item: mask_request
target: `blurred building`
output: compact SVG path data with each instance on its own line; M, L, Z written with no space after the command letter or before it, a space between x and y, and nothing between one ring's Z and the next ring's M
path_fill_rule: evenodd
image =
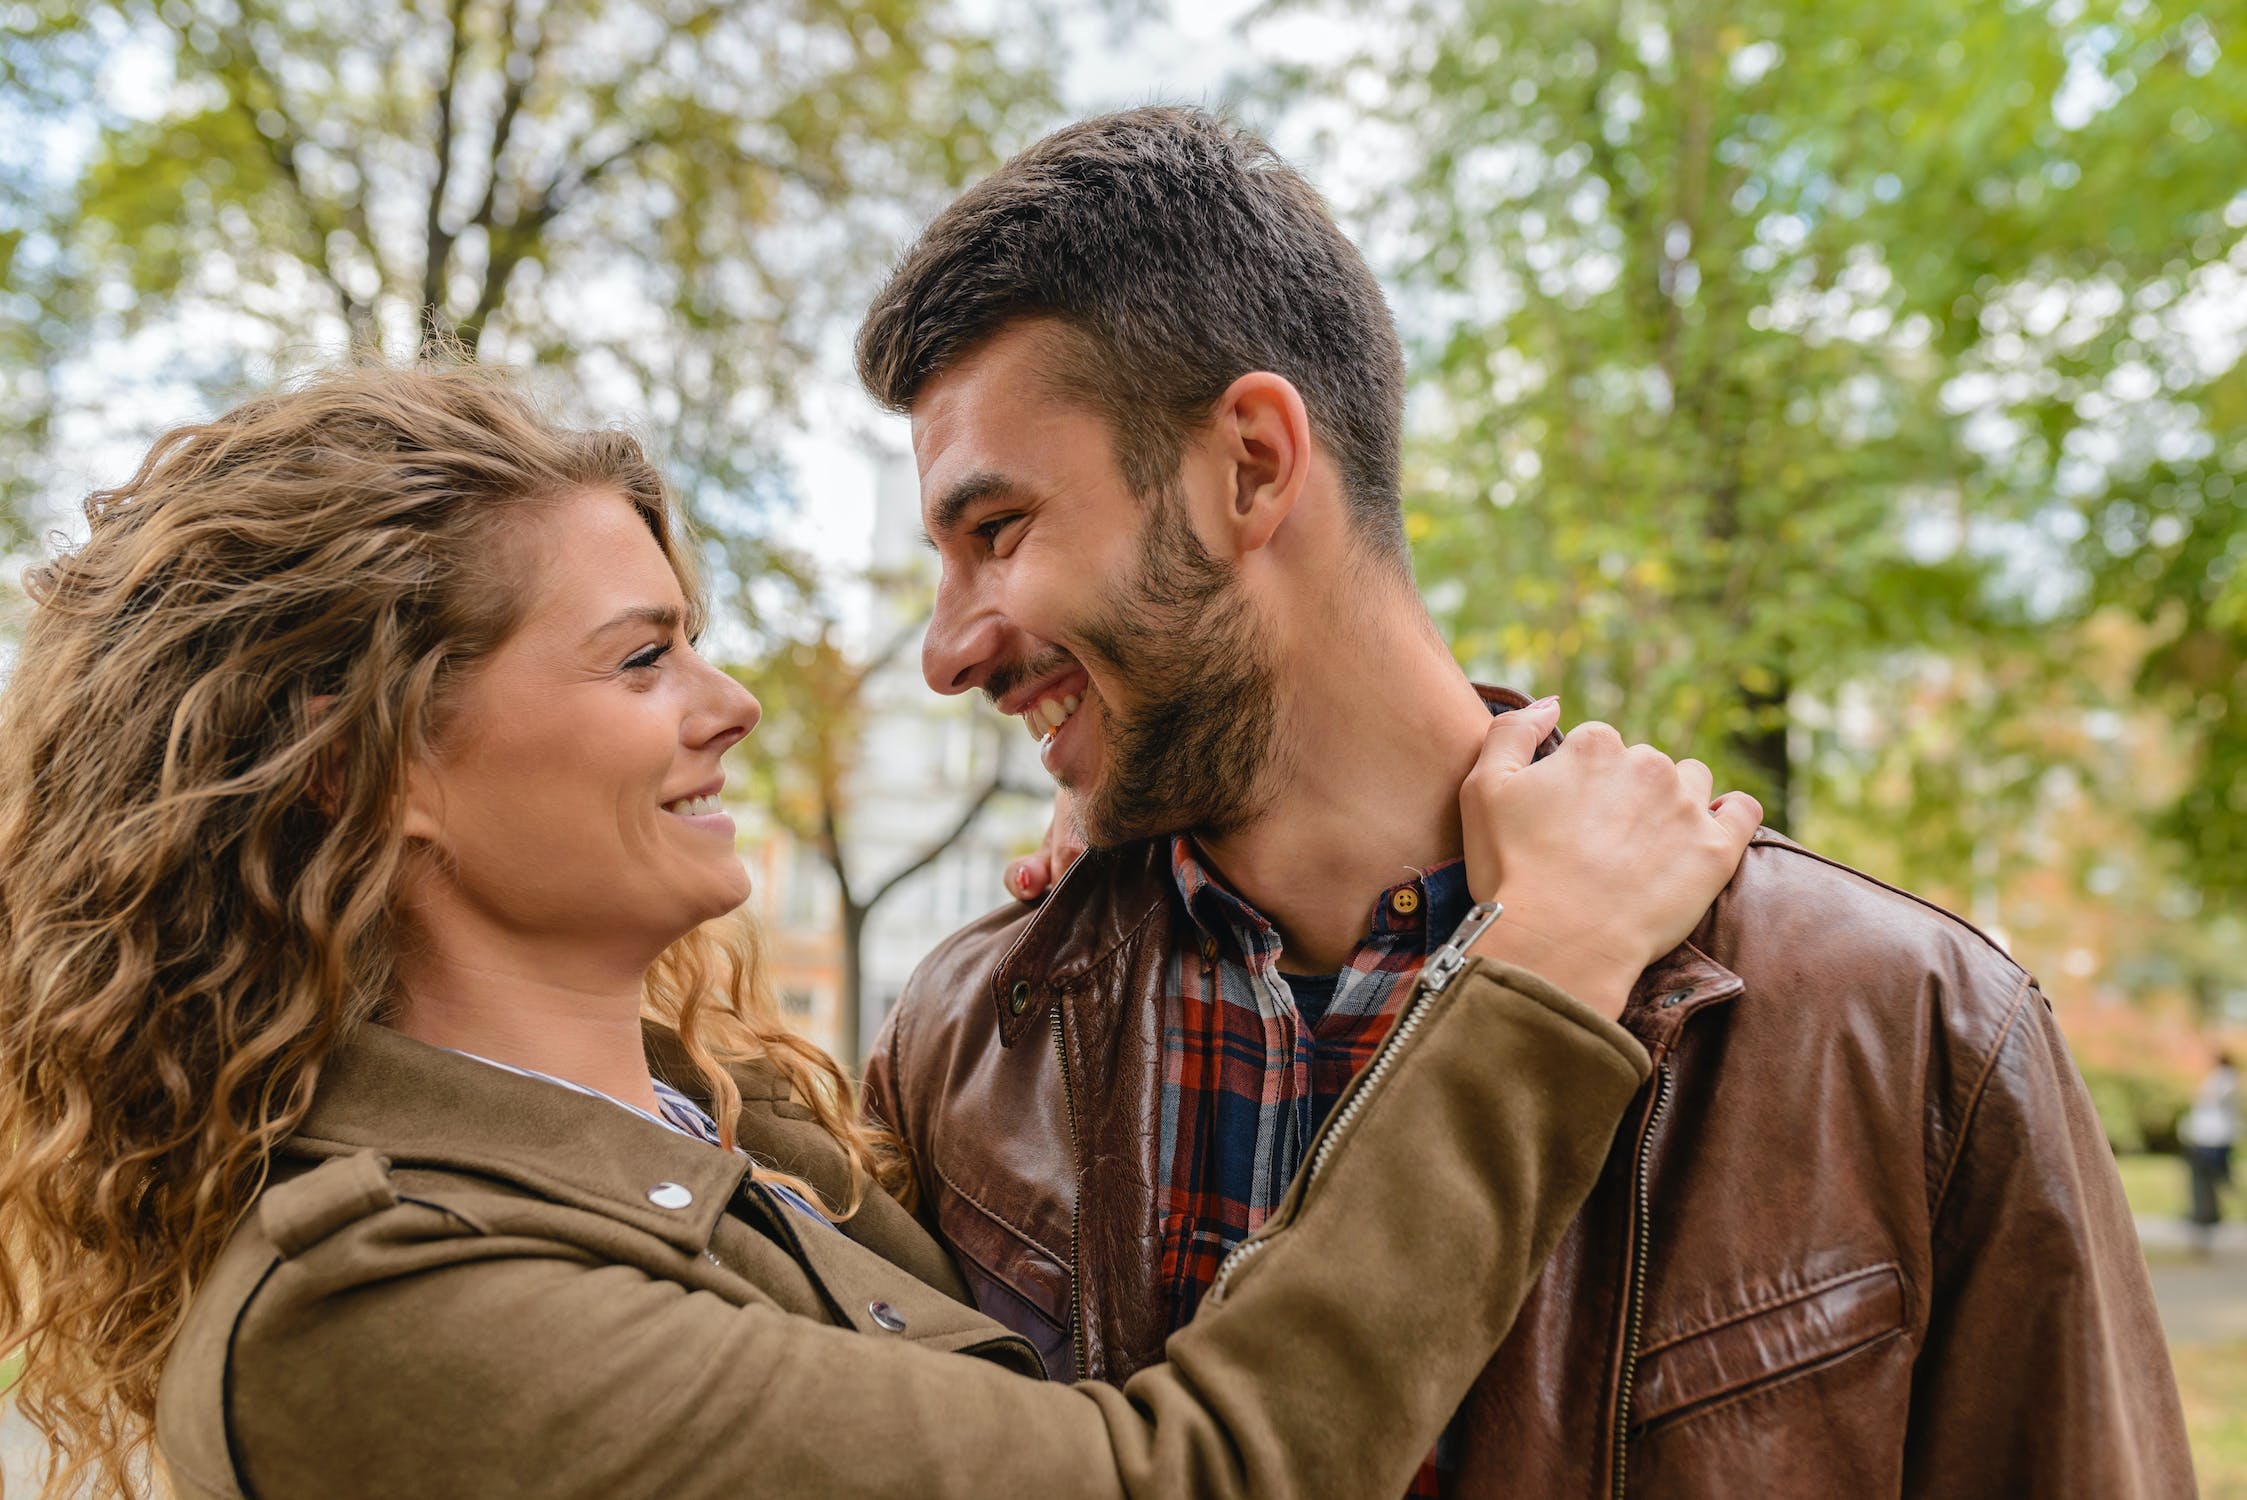
M870 559L873 573L886 580L869 599L866 640L878 645L909 631L913 636L870 680L866 735L855 776L845 858L861 900L951 830L976 792L997 775L1019 790L995 796L972 826L929 866L902 882L872 911L864 935L861 1034L869 1044L914 968L942 939L980 914L1010 901L1001 882L1006 861L1036 846L1049 820L1051 782L1037 761L1035 744L1017 721L1000 718L979 694L946 699L931 692L920 675L917 623L934 586L934 558L920 545L917 482L909 454L882 452L876 458ZM842 929L835 880L819 853L744 810L744 847L783 1005L799 1030L832 1051L839 1035Z

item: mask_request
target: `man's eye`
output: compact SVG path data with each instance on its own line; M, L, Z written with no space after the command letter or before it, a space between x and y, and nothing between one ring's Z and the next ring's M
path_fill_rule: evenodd
M661 658L671 650L671 643L663 643L649 648L627 660L624 664L626 670L650 669L657 665Z
M988 545L995 545L998 535L1020 517L1016 515L1005 515L988 520L974 528L974 534Z

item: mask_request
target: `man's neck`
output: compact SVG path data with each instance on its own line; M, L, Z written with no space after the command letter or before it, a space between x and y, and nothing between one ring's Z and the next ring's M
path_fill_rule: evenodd
M1282 682L1282 735L1289 747L1290 778L1255 824L1226 834L1198 836L1198 847L1225 883L1275 926L1283 937L1282 967L1292 972L1325 973L1338 969L1363 938L1374 901L1391 885L1463 852L1457 793L1487 737L1490 714L1413 597L1407 596L1326 635L1315 650L1294 653L1306 668Z
M650 1111L658 1108L638 1018L645 965L595 954L562 953L557 945L524 944L454 916L423 925L423 938L399 963L404 1002L394 1027L414 1039L573 1082Z

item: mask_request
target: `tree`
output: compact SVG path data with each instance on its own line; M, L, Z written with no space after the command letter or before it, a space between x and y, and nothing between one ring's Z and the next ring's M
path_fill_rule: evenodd
M854 1065L864 1055L862 1031L864 946L866 926L878 906L958 843L1002 794L1042 795L1009 784L1007 758L996 741L1001 724L980 724L992 739L981 760L989 767L935 833L898 867L876 877L857 867L853 857L854 787L877 683L904 650L916 643L927 617L923 613L860 660L842 645L830 620L735 674L759 696L767 717L750 745L751 782L767 811L795 840L816 850L836 881L840 908L841 968L836 1053Z
M700 517L723 537L748 535L777 492L770 442L834 317L926 207L1044 119L1052 101L1036 50L1042 22L1015 16L1009 44L935 0L17 0L0 51L7 78L40 80L50 142L91 141L62 159L62 177L13 202L0 249L51 274L14 293L50 348L80 351L165 326L182 332L186 368L214 390L239 383L256 361L357 343L400 355L450 340L471 355L562 368L589 410L639 413L658 427Z
M1818 715L1850 685L1930 655L1982 661L2051 653L2091 597L2065 541L2098 491L2132 481L2115 430L2153 447L2191 441L2219 384L2238 378L2238 339L2200 344L2210 363L2174 385L2157 369L2158 410L2114 410L2143 380L2150 350L2186 337L2180 298L2233 254L2247 164L2247 69L2213 13L2137 0L1958 6L1927 0L1772 0L1720 7L1703 0L1424 0L1385 33L1393 44L1344 70L1418 167L1368 208L1368 239L1393 266L1419 378L1407 517L1430 594L1466 660L1564 693L1574 713L1622 718L1628 733L1709 758L1724 780L1756 789L1781 825L1821 794ZM1962 787L1939 806L1971 825L1984 806ZM1990 691L2038 673L1991 672Z

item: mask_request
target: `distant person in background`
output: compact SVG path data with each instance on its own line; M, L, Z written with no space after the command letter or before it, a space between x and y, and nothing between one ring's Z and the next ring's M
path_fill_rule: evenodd
M2221 1217L2220 1194L2232 1188L2231 1155L2240 1131L2240 1096L2238 1076L2231 1054L2223 1051L2199 1087L2192 1106L2179 1125L2179 1137L2185 1151L2190 1183L2190 1220L2199 1230L2203 1253L2212 1248L2213 1232Z

